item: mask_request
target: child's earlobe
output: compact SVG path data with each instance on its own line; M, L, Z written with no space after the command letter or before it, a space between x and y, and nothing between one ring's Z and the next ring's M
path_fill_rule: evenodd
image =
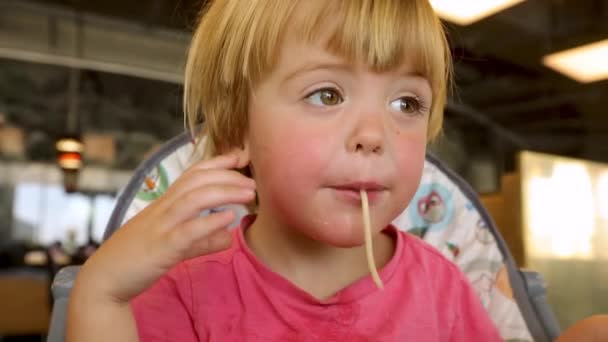
M238 156L237 170L238 169L242 169L248 166L250 163L249 148L247 143L243 143L240 148L234 148L231 152Z

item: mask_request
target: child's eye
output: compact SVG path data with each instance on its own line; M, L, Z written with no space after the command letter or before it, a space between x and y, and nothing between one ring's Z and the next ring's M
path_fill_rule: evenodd
M421 101L417 97L413 96L405 96L391 102L390 105L392 109L398 111L402 112L406 114L412 114L421 113L425 111L425 109Z
M313 105L320 106L334 106L339 104L343 102L343 99L341 95L336 89L330 88L324 88L315 91L311 93L305 97L306 101Z

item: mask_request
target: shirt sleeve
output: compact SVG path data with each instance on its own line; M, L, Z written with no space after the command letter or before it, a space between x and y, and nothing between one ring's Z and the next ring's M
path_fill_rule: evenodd
M199 340L193 324L192 313L192 298L191 283L185 266L181 264L159 279L154 285L131 301L131 306L137 327L140 342L167 342L171 341L190 342L198 342Z
M478 297L469 284L464 278L460 278L460 293L456 301L455 306L456 311L455 318L450 337L450 341L454 342L467 341L503 341L496 327L490 318L488 313L482 305Z

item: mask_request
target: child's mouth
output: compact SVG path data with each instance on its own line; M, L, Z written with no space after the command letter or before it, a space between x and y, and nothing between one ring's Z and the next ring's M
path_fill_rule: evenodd
M358 182L354 183L344 184L329 187L334 190L338 197L347 201L350 203L360 206L361 204L361 196L360 191L363 190L367 192L369 204L372 205L378 202L382 194L387 190L386 187L374 182Z

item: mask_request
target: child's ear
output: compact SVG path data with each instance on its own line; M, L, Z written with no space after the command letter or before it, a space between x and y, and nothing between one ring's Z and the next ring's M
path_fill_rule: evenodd
M233 152L237 154L239 158L239 163L238 161L237 169L243 169L247 167L250 163L249 144L248 140L246 137L240 147L234 149Z

